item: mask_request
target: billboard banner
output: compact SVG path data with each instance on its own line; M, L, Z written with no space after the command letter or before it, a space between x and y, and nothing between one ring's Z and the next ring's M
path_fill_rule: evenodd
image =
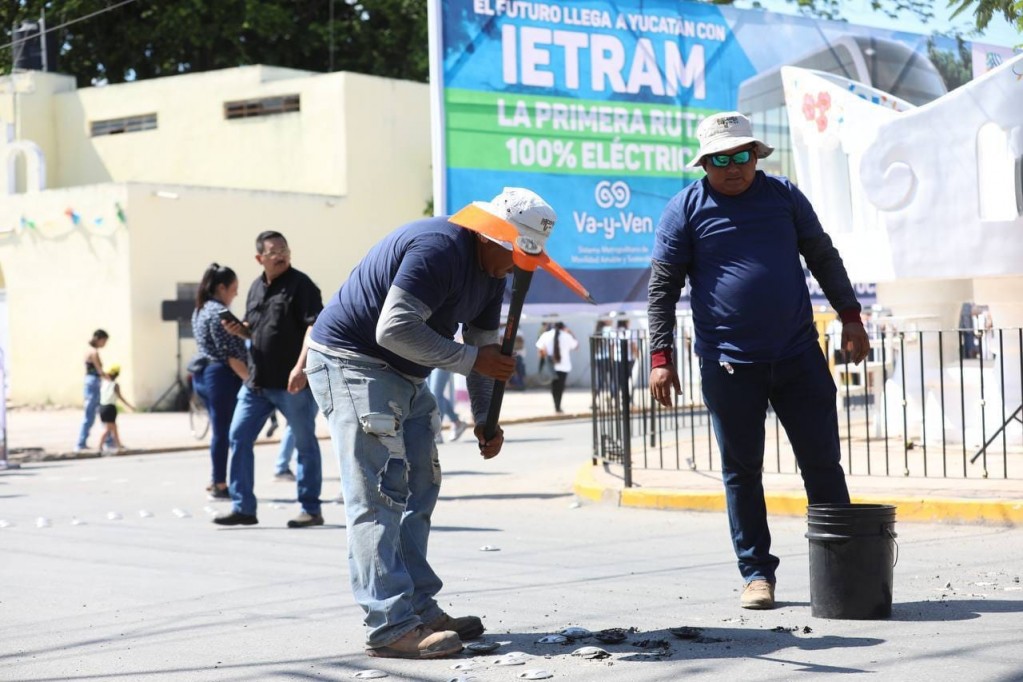
M709 112L737 109L753 114L758 134L780 150L764 167L769 172L786 172L787 129L779 66L794 64L840 72L856 81L892 69L889 81L896 85L907 83L931 99L945 92L941 80L928 61L926 37L818 20L676 0L574 0L570 3L511 0L434 0L431 10L432 76L435 118L435 196L439 213L452 213L472 201L493 197L505 186L526 186L548 199L560 217L547 249L606 307L638 307L644 303L654 232L665 203L686 184L703 176L703 170L686 168L698 149L695 128ZM543 273L538 273L530 293L530 303L558 307L576 302L572 294Z

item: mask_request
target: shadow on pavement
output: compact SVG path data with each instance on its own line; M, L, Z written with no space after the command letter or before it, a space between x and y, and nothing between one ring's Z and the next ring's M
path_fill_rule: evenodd
M38 470L28 469L23 466L23 467L16 469L10 469L0 472L0 481L4 478L9 478L32 477L38 475L39 471Z
M561 438L527 438L505 437L505 444L518 444L523 443L546 442L558 442L564 440Z
M705 627L701 628L687 628L689 637L683 640L667 630L641 631L625 630L626 640L617 644L603 643L592 636L560 644L538 644L544 633L485 633L484 640L505 643L492 653L473 657L479 665L489 667L497 657L513 652L523 652L537 658L526 663L525 668L540 666L550 670L567 663L576 666L597 666L612 663L635 663L669 661L695 661L711 659L755 657L795 665L801 672L842 673L868 672L858 668L834 666L788 659L771 658L772 654L785 650L813 651L877 646L886 641L880 638L846 637L808 633L781 628L774 629ZM584 659L571 653L584 647L599 647L611 655L603 659Z
M305 672L311 664L319 664L332 667L340 667L332 664L338 659L334 656L285 660L257 660L240 664L222 664L215 666L183 666L130 670L115 672L106 672L102 674L62 675L58 677L31 677L32 682L56 682L78 680L141 680L152 676L162 680L168 675L180 675L195 674L191 679L201 679L212 671L236 670L240 673L247 670L252 671L253 677L238 679L266 679L267 671L277 679L293 677L301 679L305 677L322 680L322 676L311 675ZM346 665L345 669L360 670L358 666ZM288 670L287 666L301 667L303 670Z
M759 658L795 666L800 672L841 673L868 672L857 668L821 664L771 656L783 650L816 651L833 649L875 646L885 641L877 638L822 636L778 630L709 627L688 629L697 635L689 639L680 639L667 630L643 631L625 631L626 641L614 644L602 643L591 637L560 644L541 644L537 642L544 633L486 633L482 641L501 642L502 646L494 652L473 656L467 651L452 657L429 662L368 658L360 651L307 658L261 659L257 657L243 663L224 663L214 666L183 666L138 668L105 673L32 678L34 682L55 682L59 680L104 680L164 678L169 675L195 674L194 679L201 679L215 669L221 672L235 671L239 679L323 679L324 669L344 673L347 678L357 671L371 668L382 669L402 679L419 679L425 664L431 673L446 669L455 661L471 659L483 670L493 669L495 659L513 652L522 652L531 656L523 667L510 668L517 673L524 668L541 667L551 670L564 670L565 666L603 670L608 664L672 661L698 661L729 658ZM611 656L594 660L571 655L574 650L592 646L603 648ZM72 647L88 647L113 641L118 638L97 638L73 643ZM37 656L59 650L45 649L0 656L0 660L32 655ZM174 632L177 628L159 629L159 635ZM58 649L66 652L69 646L65 645Z
M938 599L931 601L894 603L891 620L916 622L938 621L956 621L976 619L985 613L1023 613L1023 599L1014 600L980 599Z
M491 471L483 471L461 470L450 471L444 470L443 473L443 477L462 476L507 476L511 474L509 472Z
M347 528L344 524L325 523L319 526L300 528L289 528L284 525L275 525L265 524L261 521L259 524L250 526L222 526L214 524L211 522L213 530L220 532L228 532L235 531L239 532L268 531L280 531L292 534L299 532L316 532L328 530L337 530Z
M530 499L553 499L574 497L573 493L497 493L493 494L466 495L450 496L439 496L439 500L463 501L474 500L507 500Z

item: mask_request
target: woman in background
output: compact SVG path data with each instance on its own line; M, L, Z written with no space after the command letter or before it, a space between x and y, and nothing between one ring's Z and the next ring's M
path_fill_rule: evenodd
M543 361L553 362L555 377L551 384L551 391L556 413L563 413L561 402L568 374L572 368L570 353L578 347L578 342L570 330L565 327L564 323L559 321L554 324L553 328L543 333L537 341L536 346Z
M96 329L88 343L89 347L84 359L85 368L84 391L84 416L75 450L80 453L87 450L86 444L89 433L95 421L99 405L101 380L105 375L100 357L99 350L105 346L109 338L108 333L102 329Z
M193 369L193 386L205 404L210 417L212 432L210 447L212 470L211 482L207 489L212 500L230 500L227 484L227 469L229 449L229 430L239 390L243 381L248 380L247 353L243 339L228 333L221 324L221 312L229 310L230 303L238 296L238 278L231 268L213 262L203 274L196 297L196 306L192 316L192 327L198 350Z

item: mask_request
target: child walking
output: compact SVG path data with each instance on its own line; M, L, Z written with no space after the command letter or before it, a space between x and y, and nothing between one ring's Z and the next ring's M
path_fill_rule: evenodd
M105 429L100 441L103 445L101 452L122 452L126 450L120 440L116 422L117 414L117 405L118 399L134 411L134 407L122 396L117 380L121 369L118 365L112 365L107 372L107 376L103 378L100 389L99 410L100 419Z

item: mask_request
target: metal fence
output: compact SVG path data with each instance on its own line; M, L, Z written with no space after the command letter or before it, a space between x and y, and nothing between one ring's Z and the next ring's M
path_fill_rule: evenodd
M985 330L913 331L882 329L873 332L870 357L859 365L846 364L837 350L838 339L827 333L820 341L835 377L843 464L848 475L962 478L1023 478L1023 328ZM632 486L632 469L719 469L717 449L700 385L699 359L692 353L691 329L678 338L674 355L684 393L673 408L665 408L651 399L648 384L650 363L647 340L643 332L629 332L627 336L595 336L590 338L593 458L623 465L625 486ZM764 471L786 473L799 471L789 443L777 416L768 409Z

